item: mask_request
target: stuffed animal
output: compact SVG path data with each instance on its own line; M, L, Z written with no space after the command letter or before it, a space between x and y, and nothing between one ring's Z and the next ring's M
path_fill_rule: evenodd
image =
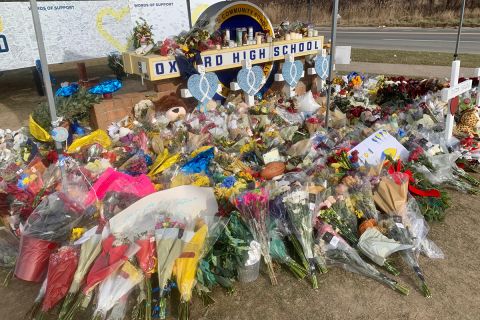
M181 118L185 117L187 112L187 106L182 99L178 98L175 93L171 93L170 95L166 95L162 97L158 100L154 102L155 112L157 116L164 113L170 122L174 122Z
M473 135L477 134L477 125L479 124L480 120L477 109L473 108L474 109L465 110L461 116L460 121L456 126L454 131L455 135L465 136L466 135L470 136Z

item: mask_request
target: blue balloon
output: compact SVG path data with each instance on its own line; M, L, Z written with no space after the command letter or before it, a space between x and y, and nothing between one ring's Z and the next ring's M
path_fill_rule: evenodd
M94 94L105 94L112 93L122 88L122 82L117 79L113 79L115 80L108 80L104 81L93 87L89 89L89 93Z
M57 96L68 97L72 95L78 91L79 87L77 83L72 83L67 86L63 86L58 89L55 94Z

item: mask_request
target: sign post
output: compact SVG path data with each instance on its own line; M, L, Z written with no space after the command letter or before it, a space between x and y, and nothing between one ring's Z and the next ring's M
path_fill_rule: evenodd
M37 0L30 0L31 8L32 15L38 48L41 64L42 73L43 77L44 85L48 101L49 108L53 129L59 126L56 110L49 70L45 47L44 43L43 36L37 4ZM60 155L62 148L61 142L55 141L57 151Z
M328 130L329 122L329 115L331 95L332 76L335 53L336 30L337 26L337 22L338 10L339 0L333 0L334 2L333 10L332 15L332 22L331 41L329 65L327 87L326 113L325 124L326 129Z
M480 108L480 82L477 87L476 107L479 108ZM476 79L479 80L480 80L480 68L476 68L474 73L474 77L478 78Z
M452 67L450 81L450 87L446 88L441 91L441 100L449 103L448 113L446 118L445 131L445 138L447 143L449 142L452 136L454 123L454 114L456 113L459 103L459 96L464 93L468 91L472 88L472 80L468 80L463 82L459 84L458 82L460 69L460 61L455 59L452 63Z

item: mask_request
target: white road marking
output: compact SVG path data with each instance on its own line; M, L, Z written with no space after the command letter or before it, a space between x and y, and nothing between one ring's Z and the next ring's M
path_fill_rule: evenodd
M413 35L411 34L420 35L457 35L457 32L453 33L433 32L418 32L402 31L400 32L382 31L337 31L337 34L343 33L346 34L395 34L404 34ZM480 32L475 32L471 33L467 32L462 32L462 34L467 35L480 35ZM328 31L330 30L326 30L324 31Z
M403 41L422 42L451 42L455 43L457 41L449 40L442 40L424 39L425 40L419 39L402 39L399 38L395 39L382 39L382 41ZM480 43L480 41L475 41L461 40L461 43Z

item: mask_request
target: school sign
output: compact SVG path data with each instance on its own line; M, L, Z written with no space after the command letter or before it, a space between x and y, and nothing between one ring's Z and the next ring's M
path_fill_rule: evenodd
M242 61L249 60L254 64L261 64L285 59L285 55L293 54L296 57L318 54L323 45L323 36L284 41L231 48L226 48L219 50L212 50L201 52L202 60L207 72L211 72L242 67ZM144 56L129 52L123 54L126 73L141 75L147 80L154 81L178 77L180 76L177 64L174 58L170 56L166 57L155 55L150 55Z

